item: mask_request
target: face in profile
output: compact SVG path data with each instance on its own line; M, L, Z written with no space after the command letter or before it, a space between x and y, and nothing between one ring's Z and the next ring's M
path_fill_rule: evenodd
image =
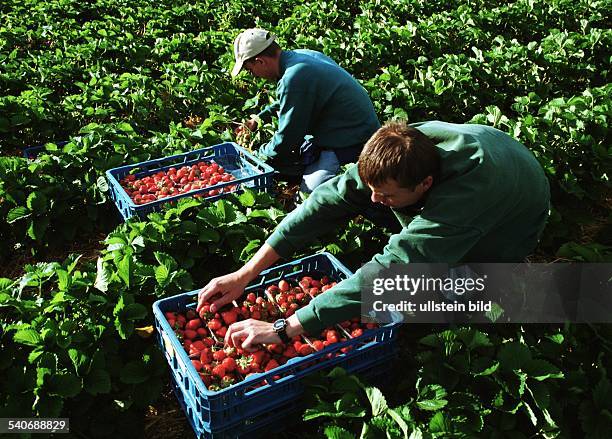
M372 202L382 204L388 207L398 209L415 204L420 200L431 186L433 182L433 178L429 175L413 189L401 187L395 179L389 179L383 184L375 186L368 184L368 186L372 192L371 197Z

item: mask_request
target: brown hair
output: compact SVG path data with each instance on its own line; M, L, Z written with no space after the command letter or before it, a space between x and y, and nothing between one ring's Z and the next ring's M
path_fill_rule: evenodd
M390 179L394 179L401 186L412 190L427 177L432 176L436 180L440 172L440 157L434 142L419 130L409 126L403 121L392 121L387 123L373 134L364 147L358 161L358 172L363 182L372 186L379 186L385 183Z

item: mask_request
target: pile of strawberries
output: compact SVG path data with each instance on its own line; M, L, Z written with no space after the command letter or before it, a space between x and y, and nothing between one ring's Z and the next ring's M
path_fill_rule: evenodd
M120 180L120 184L135 204L140 205L172 196L203 189L222 183L235 180L234 176L226 172L224 168L216 163L202 161L190 166L184 166L179 168L171 167L166 172L162 171L139 179L134 175L130 174ZM194 195L194 197L208 197L236 190L235 184L224 188L214 189Z
M238 348L224 346L223 340L230 325L237 321L251 318L264 321L272 322L281 317L288 317L301 307L307 305L312 298L337 284L324 275L321 279L314 279L310 276L303 276L297 285L292 286L286 279L269 286L261 293L248 293L242 302L214 313L210 311L210 303L205 303L198 314L193 310L189 310L184 314L176 312L166 312L165 317L184 347L194 367L207 387L214 391L227 387L257 373L268 372L298 356L305 356L323 349L335 343L340 343L362 335L365 330L377 327L374 323L361 324L358 317L325 329L318 336L308 335L294 337L289 344L268 344L254 352L248 352ZM327 354L328 358L350 351L350 347L345 347L338 351ZM260 382L252 387L265 384Z

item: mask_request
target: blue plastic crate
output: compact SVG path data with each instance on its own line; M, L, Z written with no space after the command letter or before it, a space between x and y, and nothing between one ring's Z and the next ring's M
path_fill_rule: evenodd
M182 393L188 416L197 416L197 421L191 421L198 436L205 437L210 434L242 428L247 420L269 413L276 412L291 403L299 400L304 390L302 378L324 368L340 366L352 372L384 370L396 353L395 339L399 320L376 329L365 331L362 336L329 346L322 350L304 357L293 358L285 364L271 371L251 376L241 382L220 391L210 391L204 385L175 334L167 322L164 313L168 311L184 312L195 307L198 290L157 301L153 307L158 338L160 344L172 371L178 391ZM327 253L320 253L263 271L257 279L246 288L245 293L262 291L269 285L283 279L296 279L305 275L328 276L338 281L349 277L352 273L334 257ZM350 351L336 356L344 347L351 347ZM254 387L262 383L262 387Z
M28 147L23 149L23 156L27 159L35 159L38 155L38 154L44 150L45 150L46 144L42 144L44 145L32 146L34 147ZM68 143L68 141L63 141L59 142L47 142L49 143L53 143L59 147L62 147Z
M225 143L176 155L112 169L106 171L110 196L115 203L122 216L126 220L135 215L143 218L151 212L160 210L163 204L183 198L205 193L213 189L220 189L238 184L239 188L246 188L263 191L268 191L272 184L273 168L256 158L246 150L233 142ZM235 177L233 181L220 183L216 185L182 194L171 196L142 205L138 205L134 203L120 184L120 180L129 174L134 174L138 179L173 167L190 166L201 161L214 161ZM212 201L224 197L226 194L219 195L206 198Z

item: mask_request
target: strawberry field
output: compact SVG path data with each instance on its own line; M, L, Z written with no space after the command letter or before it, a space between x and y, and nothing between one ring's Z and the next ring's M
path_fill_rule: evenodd
M234 177L206 159L196 163L202 182L182 181L181 194L198 192L145 217L123 221L111 198L105 171L237 140L248 150L268 141L275 129L274 119L247 138L235 139L234 128L273 99L275 84L244 75L231 80L232 41L240 30L258 25L274 32L284 47L323 51L355 76L368 91L381 122L395 118L488 124L509 133L533 151L550 181L552 196L551 217L531 262L612 262L612 149L608 125L612 87L608 80L612 42L610 3L602 0L518 0L513 2L394 0L292 2L127 0L4 0L0 8L0 417L67 417L73 437L190 437L193 433L170 389L168 365L156 341L153 302L200 288L212 278L237 269L248 260L293 207L282 184L276 184L270 194L249 190L234 194ZM389 438L480 437L503 438L607 438L612 430L612 327L604 325L490 325L402 325L398 340L399 354L382 380L329 368L312 377L300 408L274 437ZM204 342L228 323L221 318L176 312L164 315L183 340L183 348L205 380L221 389L256 372ZM321 238L296 258L326 250L354 271L384 247L391 232L358 217L337 232ZM307 356L377 330L349 321L288 347L269 349L259 361L273 362L266 373L294 357ZM291 313L291 304L305 305L313 289L341 279L310 278L288 286L279 283L265 296L274 312ZM145 180L131 176L120 181L137 205L155 201L146 188L164 179L188 177L193 170L178 167ZM252 296L236 306L261 314L265 305ZM205 365L224 361L232 374L206 374ZM226 184L225 193L207 189L213 184ZM245 310L237 311L228 320L246 318ZM26 155L25 148L44 145Z

